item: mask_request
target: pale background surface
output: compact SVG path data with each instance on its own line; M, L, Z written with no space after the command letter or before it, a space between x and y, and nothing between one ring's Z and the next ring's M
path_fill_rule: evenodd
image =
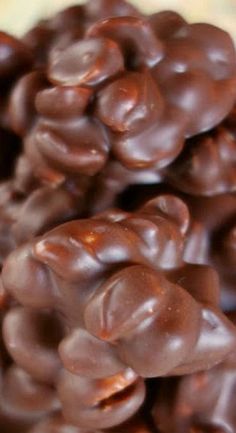
M149 12L165 9L174 9L178 11L191 21L206 21L217 24L227 30L236 37L236 0L129 0L134 4L138 5L142 9ZM69 5L84 2L80 0L0 0L0 29L11 32L17 35L23 34L37 19L45 17L62 8Z

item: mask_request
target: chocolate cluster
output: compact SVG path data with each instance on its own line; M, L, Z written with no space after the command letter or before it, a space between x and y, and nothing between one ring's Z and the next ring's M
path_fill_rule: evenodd
M236 110L236 54L232 40L226 32L212 25L200 23L190 24L176 12L166 11L145 16L124 0L91 0L83 5L70 7L51 18L38 23L19 40L5 33L0 32L0 136L1 140L0 183L0 432L6 433L234 433L236 426L233 406L236 339Z

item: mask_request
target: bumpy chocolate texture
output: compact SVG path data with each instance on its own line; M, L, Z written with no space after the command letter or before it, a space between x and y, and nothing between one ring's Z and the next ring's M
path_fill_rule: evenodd
M0 126L5 129L8 129L9 126L8 121L8 117L6 112L8 96L12 86L17 78L23 74L31 69L33 65L33 58L32 53L26 45L21 41L3 32L0 32L0 82L1 86L0 91L1 102L0 103Z
M10 180L5 182L0 185L0 260L1 264L5 258L15 247L32 238L37 235L41 234L60 223L73 219L81 215L85 208L85 201L86 193L89 187L88 178L79 177L76 181L68 179L64 182L53 188L49 185L40 184L35 178L32 172L32 168L23 155L18 160L14 175Z
M42 416L46 416L48 412L54 411L58 406L56 395L52 388L45 384L39 383L23 370L13 363L6 351L1 337L0 346L0 425L1 433L26 433L34 423L38 422ZM1 325L5 312L1 302L1 310L0 315Z
M236 195L231 193L217 195L212 197L194 197L186 196L190 211L191 217L191 223L185 246L185 260L194 263L211 264L218 272L220 279L221 295L223 308L227 310L236 309L235 248L236 207Z
M218 127L209 132L194 138L188 141L184 150L179 158L167 169L166 178L173 186L181 191L191 194L196 195L210 196L227 192L236 192L236 114L234 109L227 120Z
M234 353L223 363L213 369L184 377L179 380L164 380L159 386L157 401L153 409L153 415L156 426L161 433L189 433L190 431L196 433L234 433L236 428L236 420L234 400L235 392L236 370L236 353Z
M55 391L49 386L36 381L22 369L12 364L4 373L1 388L0 427L1 425L1 431L11 432L11 428L14 433L28 430L30 426L40 420L42 416L46 417L48 413L58 410L59 404ZM6 430L3 428L6 424Z
M181 200L172 196L159 196L132 215L118 210L108 211L91 219L70 222L59 227L14 251L8 258L3 269L3 284L8 293L22 306L11 309L4 319L3 331L6 347L16 363L34 378L56 386L65 418L69 422L83 428L108 427L118 424L132 415L142 403L144 398L144 387L142 377L148 377L188 373L213 366L228 355L235 343L235 329L218 308L219 292L217 276L210 267L184 264L182 260L185 233L188 227L189 217L187 208ZM63 328L62 336L58 338L60 361L55 346L46 345L39 331L39 316L43 314L43 308L52 310L61 317Z
M47 67L47 78L53 87L39 93L36 98L36 106L39 116L31 132L25 139L25 151L42 177L44 170L44 163L64 175L81 173L91 175L101 172L111 154L123 167L131 170L146 169L159 170L172 162L180 153L183 147L185 138L210 129L216 125L228 115L235 101L236 93L236 57L232 41L226 33L214 26L203 24L187 24L179 15L172 13L160 13L150 17L143 17L124 2L103 1L97 3L91 2L73 12L73 8L64 13L69 22L76 20L80 31L75 32L75 27L72 22L70 31L66 24L60 35L54 38L54 42L48 50ZM63 18L59 15L53 22L45 24L52 31Z

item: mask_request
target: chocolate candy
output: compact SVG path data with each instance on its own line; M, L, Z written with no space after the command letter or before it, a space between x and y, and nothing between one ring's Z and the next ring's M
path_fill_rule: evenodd
M81 433L84 431L83 430L67 423L66 423L64 419L60 413L58 413L53 416L49 417L46 418L35 424L29 433L77 433Z
M0 54L1 59L0 64L0 80L6 79L7 81L13 78L31 67L33 59L30 51L22 42L10 35L4 32L0 32Z
M190 207L190 213L192 216L192 221L186 244L185 255L185 259L190 262L207 263L212 265L217 269L220 279L222 305L225 310L234 309L236 305L236 291L235 278L234 255L234 229L236 222L236 199L235 194L223 194L212 197L188 197L188 203Z
M121 47L125 55L127 51L134 52L136 57L132 61L136 67L141 66L153 67L155 65L163 58L163 48L162 44L155 36L150 26L147 21L141 18L131 16L129 17L114 17L95 23L92 27L88 29L87 34L90 37L106 37L117 42Z
M0 255L2 270L0 281L0 427L1 433L102 433L101 429L111 433L161 433L234 431L235 422L232 408L236 335L235 324L221 311L220 304L226 310L236 308L235 266L236 262L235 140L236 60L234 45L228 34L212 25L187 23L180 15L167 10L147 17L123 0L92 0L84 5L75 5L36 25L20 41L4 33L0 33L0 79L1 83L0 126L1 149L0 176L4 181L0 186Z
M186 115L187 119L187 128L186 133L190 136L209 129L216 125L228 114L232 107L235 99L235 51L232 42L226 33L216 27L206 24L193 24L189 25L184 25L170 38L166 42L165 56L161 62L154 68L153 74L165 95L168 102L176 107ZM220 102L215 103L216 99Z
M198 433L222 432L223 433L235 431L236 421L233 400L234 402L235 378L235 352L223 363L213 369L188 376L183 377L178 381L175 380L165 381L160 385L157 400L153 410L154 421L160 433L175 433L179 432L183 433L192 431Z
M28 432L31 426L39 420L43 415L45 417L48 412L58 410L58 402L55 393L51 387L45 384L41 384L30 377L27 373L17 366L10 363L9 359L1 367L1 379L0 394L1 398L0 407L0 422L1 432L12 433Z
M104 38L90 38L90 39L78 42L73 44L63 51L60 56L54 55L49 67L49 72L50 80L55 84L67 86L77 86L81 85L94 86L100 83L122 71L124 67L122 55L117 44L111 40Z
M129 72L109 85L99 92L97 106L97 114L101 121L115 131L120 132L139 130L140 132L146 126L153 123L153 121L161 116L163 111L163 101L160 93L157 87L151 77L148 73Z
M223 125L205 134L188 141L185 149L177 160L171 165L167 171L167 179L174 187L184 192L194 195L201 195L208 196L230 192L234 192L236 189L236 135L233 131L233 127L222 124Z
M16 180L7 182L0 187L1 194L0 209L0 230L1 244L0 253L1 261L6 257L8 253L18 245L35 236L43 233L61 222L72 219L84 211L85 205L85 193L89 185L86 179L82 179L77 183L68 181L66 184L59 185L56 189L49 186L44 186L36 185L32 191L21 191L15 185ZM32 186L28 179L29 184L26 186ZM48 202L48 206L44 205Z
M141 13L132 5L124 0L98 0L95 2L92 0L88 0L84 7L86 17L92 21L96 21L107 18L113 16L141 16Z
M60 377L58 385L58 393L63 409L63 413L66 419L73 424L86 429L94 429L98 427L105 428L111 427L119 424L130 417L134 413L135 413L143 402L145 395L145 389L143 380L136 375L130 368L121 373L104 379L89 379L74 375L65 370Z
M34 71L27 74L20 78L15 85L10 95L9 104L9 122L12 130L17 134L21 136L25 136L29 131L33 124L36 115L35 104L34 100L37 93L48 84L47 83L44 73L38 71Z
M90 91L83 88L78 87L74 88L61 89L55 88L38 95L37 103L41 112L45 117L39 120L25 141L25 151L33 165L36 167L39 161L39 166L37 170L41 172L48 171L45 167L44 157L46 161L46 166L51 165L53 169L69 174L78 176L79 173L93 175L105 165L109 148L109 141L105 129L99 121L91 116L87 116L84 112L90 96ZM52 110L51 101L58 102L59 100L61 104L56 110ZM64 106L69 107L65 113Z
M96 351L109 357L108 366L110 374L119 373L122 367L129 366L138 374L145 377L160 376L180 371L187 372L215 364L231 350L235 339L233 327L221 314L217 308L218 292L217 280L212 270L199 266L184 265L182 261L184 235L188 227L188 212L186 206L179 199L169 196L161 196L147 204L135 215L112 211L88 220L74 221L57 228L44 237L23 247L9 256L3 270L3 280L5 288L25 307L53 308L62 313L70 329L86 329L105 344L95 343ZM80 331L71 333L59 347L64 366L74 373L91 377L104 377L104 368L99 369L89 354L90 348L93 344L92 338ZM87 370L85 366L84 355L75 350L81 345L88 350ZM19 280L16 263L25 270L21 281ZM201 290L203 286L207 288L205 298L201 298ZM224 334L224 345L218 336ZM54 276L52 281L50 276L52 272Z
M156 170L160 174L160 170L173 162L183 149L185 138L210 129L226 117L232 108L236 97L235 89L236 79L235 52L232 41L226 33L213 26L201 24L187 24L179 15L169 12L156 14L150 18L139 16L127 3L117 1L109 3L102 1L95 5L90 3L83 7L70 8L46 24L50 29L57 29L53 47L49 51L47 65L47 77L58 93L62 87L60 100L65 102L64 116L67 120L62 122L63 113L60 117L60 122L49 112L55 101L54 89L47 94L42 107L36 104L40 115L35 127L25 139L25 150L32 163L37 169L38 176L44 179L50 169L58 172L63 176L74 176L82 173L90 176L102 171L111 153L128 170ZM70 92L85 92L84 86L91 90L90 98L75 120L71 112L76 101L61 95L68 85ZM71 28L60 24L64 13L65 22L71 22ZM78 34L72 19L84 30ZM189 146L186 142L186 153Z

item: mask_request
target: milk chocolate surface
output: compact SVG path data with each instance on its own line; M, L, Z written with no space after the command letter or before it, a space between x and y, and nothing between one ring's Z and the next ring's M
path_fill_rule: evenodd
M38 23L20 39L0 32L0 311L0 433L234 433L236 423L233 409L236 337L235 316L236 304L236 110L236 58L234 45L229 35L218 27L204 23L190 23L172 10L145 15L124 0L90 0L85 4L72 6Z

